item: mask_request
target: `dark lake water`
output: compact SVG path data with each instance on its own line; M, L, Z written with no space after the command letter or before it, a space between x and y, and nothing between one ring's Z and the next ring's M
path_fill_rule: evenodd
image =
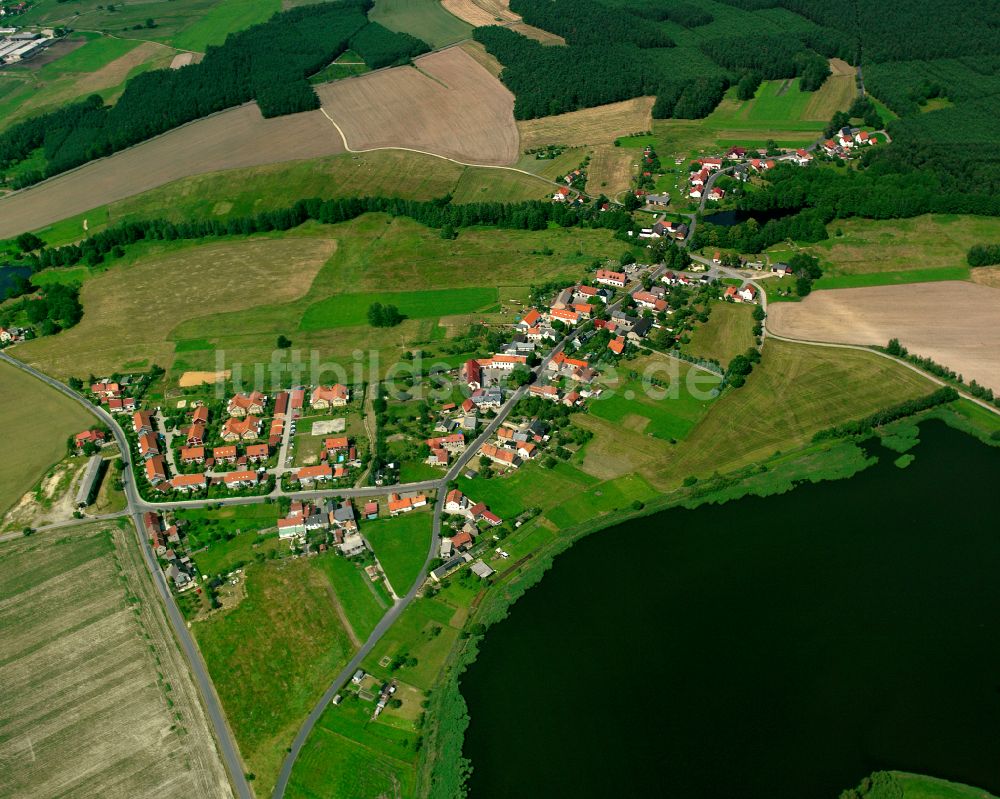
M17 276L26 277L31 274L31 269L26 267L17 267L0 265L0 301L4 298L9 288L13 285L14 281Z
M749 211L738 209L732 209L702 216L702 220L712 224L729 227L748 220L752 218L762 225L774 219L778 219L798 213L798 209L777 209L770 211Z
M905 470L892 465L897 454L878 448L880 463L850 480L802 486L787 494L689 510L671 510L591 535L560 557L542 582L513 605L509 618L489 630L478 659L461 680L471 718L464 751L474 765L470 786L471 799L551 797L676 797L686 799L832 799L875 769L901 769L956 780L1000 793L1000 527L993 502L1000 479L1000 451L936 422L924 423L915 461Z

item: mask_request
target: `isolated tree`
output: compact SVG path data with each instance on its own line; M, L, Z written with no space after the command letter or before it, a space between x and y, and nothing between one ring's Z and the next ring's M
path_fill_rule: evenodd
M16 237L15 242L18 248L25 253L37 250L45 246L45 242L35 234L27 232Z
M276 343L277 348L282 349L289 349L292 345L292 341L283 334L278 336Z

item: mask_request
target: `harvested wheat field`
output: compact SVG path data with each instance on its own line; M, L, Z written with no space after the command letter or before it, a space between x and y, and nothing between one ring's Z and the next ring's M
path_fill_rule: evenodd
M913 353L927 357L962 374L967 381L973 380L1000 392L1000 290L961 281L949 281L889 286L815 291L800 303L772 303L768 309L768 328L779 335L810 340L883 346L894 336Z
M173 361L175 345L169 338L170 331L188 319L246 309L260 304L289 302L305 295L320 268L335 251L335 242L323 239L286 237L279 239L256 239L183 247L161 255L151 255L132 265L121 265L87 281L82 287L80 297L85 312L81 322L69 330L17 346L16 356L55 376L105 374L119 370L127 362L155 363L168 368Z
M344 152L341 139L320 110L265 120L255 104L247 104L192 123L33 187L0 199L0 238L8 238L185 177L219 170L301 159Z
M592 144L612 144L615 138L637 132L650 130L652 126L651 112L655 97L641 97L629 100L533 120L519 121L517 125L523 150L554 143L576 146Z
M518 157L518 133L513 116L513 96L503 85L461 48L454 47L415 59L415 67L404 66L317 86L324 109L343 131L349 150L362 150L394 147L432 153L468 163L486 165L509 165Z
M0 677L0 795L46 798L74 796L148 798L228 797L232 794L193 682L170 631L138 549L134 528L124 522L122 527L91 526L21 538L0 545L0 628L5 632Z
M638 155L638 151L630 148L617 148L611 145L601 145L594 148L588 172L586 191L594 195L604 194L613 197L629 188L633 172L633 164Z
M835 112L848 109L856 94L856 72L854 67L840 59L829 59L831 74L817 91L813 92L802 116L803 119L814 120L829 119Z
M181 376L178 381L181 388L215 384L230 379L232 373L229 369L217 371L185 371Z
M511 22L519 22L521 17L510 10L508 0L442 0L442 7L453 15L476 27Z

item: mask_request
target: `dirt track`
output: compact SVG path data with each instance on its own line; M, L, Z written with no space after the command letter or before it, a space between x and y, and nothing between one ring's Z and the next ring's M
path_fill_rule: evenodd
M963 375L966 381L973 380L1000 392L1000 291L986 286L956 281L878 287L817 291L799 303L772 303L768 309L768 327L780 335L811 340L859 344L884 344L894 336L914 354L929 357Z
M0 199L0 238L8 238L26 230L32 230L184 177L226 169L315 157L344 152L342 140L320 111L316 111L265 120L254 103L226 111L175 130L104 159L94 162L28 190Z
M437 154L467 163L490 165L508 165L515 161L519 153L518 133L513 117L513 96L503 85L461 48L454 47L415 59L415 67L399 67L316 87L325 110L344 132L349 146L355 150L383 147L401 147Z

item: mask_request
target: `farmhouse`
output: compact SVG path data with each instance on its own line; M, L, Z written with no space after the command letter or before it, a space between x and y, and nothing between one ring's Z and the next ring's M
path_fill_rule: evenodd
M617 288L622 288L626 285L627 279L626 274L604 269L599 269L595 276L595 280L600 283L613 286Z
M713 186L708 192L707 196L709 200L716 201L721 200L725 195L725 190L717 187Z
M104 432L99 430L88 430L77 434L74 439L76 448L80 449L89 443L100 447L105 441L106 436Z
M490 444L484 444L480 450L480 455L484 456L494 463L507 468L518 468L521 462L516 453Z
M559 392L557 386L547 385L541 385L533 384L529 386L529 394L545 399L553 401L558 401L559 397Z
M521 365L526 365L527 361L526 356L497 354L492 357L490 364L491 368L509 371Z
M311 406L316 409L329 409L335 407L343 407L348 403L349 399L350 393L346 386L340 384L336 384L331 386L317 386L313 391L311 397Z
M397 516L402 513L407 513L417 508L425 506L427 503L426 495L416 495L412 497L402 497L396 493L389 494L388 508L391 516Z
M658 297L654 294L648 291L639 291L632 296L636 304L643 308L648 308L658 312L665 311L668 307L666 302Z
M117 414L135 411L137 405L134 398L126 397L122 398L112 398L107 401L109 413Z
M608 348L616 355L621 355L625 348L626 341L623 336L619 336L608 342Z
M257 415L261 415L264 413L267 397L257 390L248 395L242 394L237 394L228 401L227 410L230 416L243 418L250 414Z
M304 536L306 532L304 518L300 516L278 519L277 524L279 535L279 539L286 539Z
M579 314L573 311L567 309L553 308L549 311L549 318L554 321L559 321L574 327L579 321Z

